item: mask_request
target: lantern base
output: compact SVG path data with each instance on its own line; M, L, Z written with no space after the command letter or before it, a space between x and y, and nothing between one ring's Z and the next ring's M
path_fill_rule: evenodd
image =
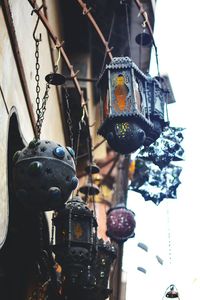
M146 137L146 132L151 132L153 129L153 125L150 121L146 120L142 114L136 113L135 114L131 114L127 116L120 116L108 117L101 126L98 131L98 134L102 135L107 141L111 148L117 152L123 154L128 154L134 152L141 147L145 143Z

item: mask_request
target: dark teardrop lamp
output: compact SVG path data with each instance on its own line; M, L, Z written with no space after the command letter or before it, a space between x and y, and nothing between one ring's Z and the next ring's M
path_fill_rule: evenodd
M103 122L98 131L98 133L105 138L112 149L119 153L124 154L132 153L138 149L143 145L152 143L158 138L163 128L164 112L163 101L164 103L164 96L163 91L159 86L157 89L157 82L155 83L152 77L144 74L129 57L114 57L109 65L106 65L106 69L99 82L103 107ZM158 88L160 92L161 96L154 98ZM155 103L155 98L157 102Z
M120 203L115 207L110 209L107 213L107 236L111 238L111 240L112 240L118 243L123 243L130 238L133 238L135 235L134 231L136 226L135 217L135 216L134 212L126 208L124 204Z
M72 148L68 147L66 148L52 141L46 140L34 140L29 143L29 145L20 151L18 151L14 154L13 161L14 168L13 169L13 180L16 197L27 207L42 211L54 210L61 208L71 195L72 191L76 189L78 185L78 180L75 173L74 152Z

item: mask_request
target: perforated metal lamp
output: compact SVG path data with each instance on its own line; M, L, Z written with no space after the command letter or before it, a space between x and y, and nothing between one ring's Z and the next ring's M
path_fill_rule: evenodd
M85 271L91 264L95 256L96 252L96 233L97 223L92 211L88 208L86 204L78 195L69 200L68 200L64 209L57 212L53 222L56 228L55 241L56 242L53 247L53 251L55 254L56 261L61 265L64 275L67 279L66 285L65 289L69 291L75 287L80 286L82 282L84 282Z
M108 210L107 215L107 234L111 239L112 240L118 243L123 243L130 238L134 238L135 234L134 232L136 224L135 220L135 216L134 212L126 208L124 204L120 203L115 207Z
M109 65L106 65L106 69L99 83L103 107L103 122L98 131L98 133L104 137L113 150L123 154L127 154L135 151L145 143L146 138L153 128L153 125L148 118L148 109L149 107L146 90L145 90L148 77L144 75L129 57L114 57Z
M13 180L16 196L22 204L28 208L43 211L53 210L61 208L70 196L72 191L78 186L78 180L75 174L74 153L73 149L69 147L66 148L55 142L47 140L33 140L23 150L15 152L13 159Z

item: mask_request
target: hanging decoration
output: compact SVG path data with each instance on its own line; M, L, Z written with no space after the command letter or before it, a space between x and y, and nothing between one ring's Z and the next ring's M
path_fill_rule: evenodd
M123 243L130 238L133 238L135 235L134 231L136 226L135 217L135 216L134 212L126 208L124 204L120 203L119 204L115 206L115 207L108 210L107 215L107 236L111 238L111 240L112 240L118 243Z
M74 285L78 285L83 279L85 268L90 265L95 256L96 252L96 237L97 223L92 211L88 208L85 202L78 196L74 196L66 202L65 208L57 212L53 219L53 223L56 228L55 239L56 244L52 247L56 257L56 261L61 265L63 272L67 279L66 283L69 287Z
M171 198L175 199L177 196L177 188L181 182L179 178L182 168L178 166L171 164L161 170L160 168L151 162L143 160L143 163L147 169L146 172L148 173L144 176L148 177L148 180L140 179L139 177L134 179L134 175L132 181L129 187L129 189L137 192L141 194L146 201L151 200L157 205L165 198ZM141 174L143 177L142 173Z
M57 73L58 69L58 65L60 60L61 55L60 52L61 46L62 46L64 42L63 41L60 45L56 45L55 48L58 49L58 57L54 67L54 73L47 74L45 77L45 81L46 80L48 84L57 86L62 85L66 82L66 79L64 75L59 73Z
M135 151L143 145L149 145L157 139L165 126L164 115L165 92L160 85L159 82L144 74L142 72L129 57L114 57L109 65L106 65L106 70L100 80L101 94L104 115L103 116L104 121L97 132L104 137L112 149L122 154L127 154Z
M178 290L177 289L175 285L173 284L171 284L167 289L165 293L165 297L168 298L175 298L180 299L179 296Z
M155 164L162 168L166 167L172 161L179 161L184 159L184 150L181 146L180 143L182 142L183 138L183 133L184 128L176 127L166 127L163 131L158 139L152 144L148 147L146 147L142 148L137 156L137 158L146 159L149 161L151 161Z
M108 241L106 242L102 240L104 239L98 239L97 242L97 254L92 264L92 268L96 281L95 279L96 285L94 291L93 297L92 299L102 300L106 299L111 295L112 291L109 287L108 289L108 283L111 267L113 263L117 256L117 252L116 248L113 244Z
M28 206L40 210L53 210L62 207L69 197L71 193L78 185L78 180L75 174L75 169L73 152L72 148L68 147L66 148L52 141L44 140L34 140L29 143L29 145L20 151L16 152L13 159L14 163L14 185L17 197L27 208Z
M142 28L142 32L136 35L135 40L137 44L141 47L151 47L152 45L152 39L151 35L147 32L146 20L141 24Z
M94 163L89 163L85 170L87 175L87 180L86 184L80 187L79 190L80 193L84 194L86 199L88 199L88 196L94 196L99 194L100 192L100 191L99 187L95 184L94 185L92 176L95 174L99 174L100 170L98 166Z
M41 130L46 109L46 103L48 98L49 84L46 84L46 90L42 102L40 98L40 80L39 71L40 67L39 60L39 44L41 41L41 34L36 38L36 32L39 20L39 16L38 18L33 33L33 37L35 41L36 75L35 74L36 86L36 113L37 117L36 126L36 130L37 134L34 140L31 141L28 146L21 150L16 152L13 158L14 165L13 176L14 188L18 199L27 207L35 208L36 210L45 211L59 209L67 200L73 190L77 188L78 180L75 175L74 152L72 148L68 147L66 148L55 142L47 140L40 140ZM39 10L43 7L41 6L38 10Z

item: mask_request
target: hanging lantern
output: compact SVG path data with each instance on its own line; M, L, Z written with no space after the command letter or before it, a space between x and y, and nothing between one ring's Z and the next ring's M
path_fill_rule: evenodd
M151 200L158 206L162 200L166 198L177 198L177 189L181 182L179 178L182 168L178 166L171 164L161 170L158 166L147 160L143 160L145 167L146 178L145 179L143 173L138 173L138 177L130 184L129 188L134 191L140 193L146 201ZM141 180L140 178L141 175Z
M103 239L98 239L97 246L97 255L95 260L94 261L93 265L96 281L96 292L95 299L102 300L107 299L108 297L112 292L112 290L108 288L108 282L112 264L115 259L117 255L117 251L115 246L112 243L103 241Z
M79 196L75 196L68 200L63 210L57 211L56 215L53 220L53 224L54 224L56 228L55 240L56 244L52 247L56 257L55 258L57 262L62 266L63 273L66 278L65 286L65 290L69 292L81 284L85 280L84 275L86 271L89 272L88 268L91 264L95 256L96 252L96 235L97 223L92 211L88 208L83 200Z
M148 100L146 90L146 85L148 77L144 75L129 57L114 57L110 64L106 66L106 71L103 75L101 81L101 90L103 106L104 106L103 111L103 123L97 132L106 139L111 148L117 152L124 154L127 154L135 151L144 144L146 138L153 129L153 125L147 117L148 105Z
M153 125L153 130L149 131L148 130L148 135L145 141L144 146L148 146L158 139L163 130L168 123L165 119L166 117L166 107L168 102L167 101L167 91L162 87L161 83L157 79L157 77L153 78L147 75L148 79L146 82L146 88L145 90L147 95L148 107L148 115Z
M110 238L118 243L122 243L126 241L126 240L135 236L134 230L136 225L134 212L126 208L124 204L118 204L117 206L108 210L107 215L107 234Z
M179 300L179 295L177 290L174 284L171 284L168 288L165 294L165 297L168 298L178 298Z
M14 186L17 198L26 206L45 211L58 209L58 208L62 207L69 197L71 193L78 186L78 180L75 175L74 152L70 147L65 148L54 142L46 140L34 140L29 143L29 145L22 150L16 152L13 158L14 164L13 176Z

